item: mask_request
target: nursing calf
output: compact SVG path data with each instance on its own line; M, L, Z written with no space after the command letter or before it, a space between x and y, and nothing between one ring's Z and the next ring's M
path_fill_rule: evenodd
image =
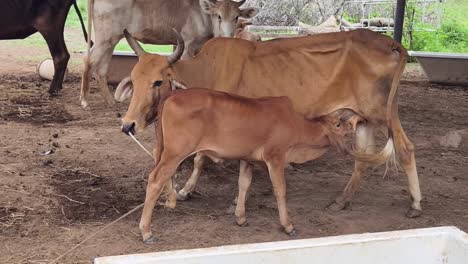
M284 174L285 164L289 162L301 163L318 158L325 153L330 146L334 146L342 150L346 148L343 142L344 135L349 132L360 119L352 110L341 109L324 116L308 120L295 111L291 102L287 97L267 97L252 99L213 90L193 88L192 89L175 91L159 105L157 131L157 146L155 152L156 167L149 176L144 207L140 225L143 241L150 244L154 241L150 227L153 209L164 187L169 191L169 204L175 207L175 192L172 188L172 177L180 163L190 155L200 152L216 160L223 159L242 159L240 172L238 201L236 211L237 223L241 225L245 222L245 197L251 181L251 171L245 161L262 161L267 166L278 206L280 221L286 233L294 236L295 230L288 216L286 204L286 186ZM350 151L355 156L368 162L378 162L388 159L393 152L393 141L389 139L387 146L381 153L373 155L360 154ZM164 81L159 89L167 90L170 81ZM152 109L149 115L156 116L158 109Z

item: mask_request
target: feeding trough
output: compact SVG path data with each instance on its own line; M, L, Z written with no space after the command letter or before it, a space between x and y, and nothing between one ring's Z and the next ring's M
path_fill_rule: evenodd
M417 58L430 82L443 84L454 85L468 86L468 54L447 53L429 52L409 51L409 55Z
M135 65L138 61L138 58L134 52L119 51L115 51L112 56L109 68L107 78L108 76L108 83L116 85L124 78L130 75L131 71ZM156 53L158 54L167 56L170 53Z
M412 264L416 263L433 264L468 264L468 235L455 227L436 227L438 228L415 229L411 230L361 234L309 239L262 243L225 246L208 248L128 255L95 258L94 264L145 264L154 263L177 264L193 264L197 263L216 264L220 263L227 264L235 264L266 263L271 264L294 263L321 263L336 264L341 263L378 264Z

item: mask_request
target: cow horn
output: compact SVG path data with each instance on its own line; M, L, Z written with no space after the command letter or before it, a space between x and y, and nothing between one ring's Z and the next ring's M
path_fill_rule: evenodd
M238 2L238 6L242 6L245 2L247 0L242 0Z
M167 62L168 60L169 65L171 65L178 61L181 57L184 51L184 41L182 37L177 30L173 28L172 30L173 30L176 35L177 39L177 45L176 49L172 54L167 57Z
M140 45L132 35L125 29L124 30L124 35L131 48L133 49L137 56L141 56L141 55L146 53Z

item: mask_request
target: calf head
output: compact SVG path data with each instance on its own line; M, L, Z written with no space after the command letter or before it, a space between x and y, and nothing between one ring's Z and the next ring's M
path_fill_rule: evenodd
M240 6L247 0L242 0L238 2L229 0L199 0L203 12L210 15L212 19L214 30L214 37L233 37L235 32L237 23L240 18L244 18L246 19L254 17L258 13L258 9L254 8L245 8L241 9Z
M335 111L324 116L318 118L322 124L323 131L328 137L332 145L334 145L340 151L344 152L348 152L349 150L344 141L345 135L354 132L358 123L365 121L365 120L352 110L348 109L340 109Z
M155 54L146 53L136 40L124 29L124 34L129 44L138 56L138 61L131 72L131 76L126 78L120 82L115 92L115 100L122 102L131 96L131 99L128 110L122 120L122 132L127 134L131 133L134 134L141 131L156 120L159 102L170 94L172 90L181 85L173 77L173 72L171 65L181 58L184 48L184 42L179 33L174 30L177 37L177 47L173 54L169 56L163 56Z

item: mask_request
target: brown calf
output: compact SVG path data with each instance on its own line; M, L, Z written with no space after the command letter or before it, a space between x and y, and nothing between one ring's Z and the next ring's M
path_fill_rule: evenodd
M360 121L358 116L350 110L341 109L327 115L309 120L295 111L291 102L287 97L268 97L252 99L213 90L192 88L193 89L174 91L159 107L157 130L157 146L155 152L156 166L149 176L144 207L140 223L140 228L144 243L150 243L154 241L150 227L153 209L164 187L170 191L169 198L170 207L175 207L175 192L172 187L172 177L180 163L190 155L200 152L216 160L225 159L242 159L239 181L239 192L236 213L237 222L240 226L245 223L245 197L251 181L251 169L245 161L260 161L266 163L272 183L278 206L280 221L286 233L294 236L295 230L288 217L286 205L286 187L284 173L285 164L289 162L300 163L315 159L324 154L331 145L344 149L343 136L351 130L349 124ZM367 162L387 160L392 153L393 141L389 139L387 146L380 154L362 156ZM167 89L170 81L165 81L159 89ZM153 116L156 116L157 109L153 109Z

